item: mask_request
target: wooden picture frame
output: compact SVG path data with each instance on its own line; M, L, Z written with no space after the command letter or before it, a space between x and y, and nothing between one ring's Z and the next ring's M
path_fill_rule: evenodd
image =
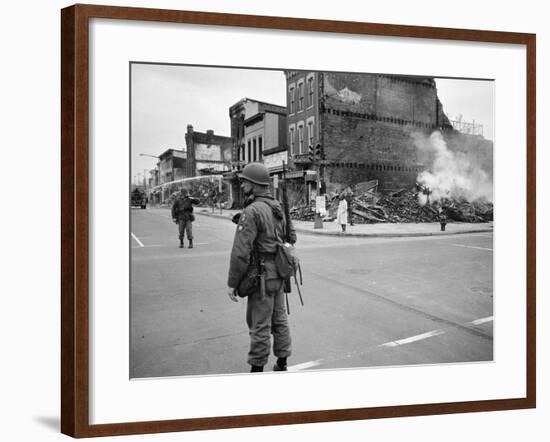
M86 437L293 424L426 415L533 408L536 404L536 229L535 146L536 37L532 34L365 23L183 11L84 5L75 5L62 10L61 15L61 82L61 152L61 253L62 282L61 305L62 326L61 331L61 432L74 437ZM211 417L90 425L88 417L90 400L89 307L89 221L89 176L89 22L91 18L147 21L271 29L293 31L309 31L347 34L524 45L526 49L526 87L527 169L526 220L527 226L526 317L526 396L506 399L359 408L318 410L295 412Z

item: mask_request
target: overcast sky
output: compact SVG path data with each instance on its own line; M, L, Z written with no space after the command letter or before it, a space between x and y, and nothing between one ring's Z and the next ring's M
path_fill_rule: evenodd
M282 71L142 64L132 64L132 179L144 171L155 167L157 159L138 155L143 153L157 156L169 148L185 149L185 133L188 124L192 124L196 131L204 132L212 128L216 134L230 136L229 107L245 97L286 106L286 81ZM484 125L485 138L493 139L493 82L485 81L436 79L438 94L446 114L450 119L462 114L463 121L480 123Z

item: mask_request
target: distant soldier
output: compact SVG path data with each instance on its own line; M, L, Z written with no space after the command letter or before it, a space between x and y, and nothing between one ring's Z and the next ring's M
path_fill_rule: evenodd
M280 278L275 263L277 244L283 243L286 229L286 222L281 204L270 195L268 188L270 181L269 172L262 163L250 163L244 168L240 178L243 191L246 197L245 208L237 221L238 225L236 230L231 254L228 278L228 296L232 301L237 302L237 295L248 296L246 318L251 342L248 359L252 372L262 372L270 354L270 334L273 335L273 352L277 358L273 371L287 371L287 359L291 353L291 340L287 314L285 309L283 287L284 280ZM249 269L257 267L257 285L252 281L250 293L243 293L243 281L251 281ZM297 240L294 228L289 224L289 239L292 244Z
M194 220L193 205L199 204L199 200L188 195L187 189L182 188L175 200L172 207L171 213L173 221L178 224L179 230L179 237L180 243L179 247L183 249L184 245L183 241L186 231L189 242L189 248L193 248L193 242L192 223Z

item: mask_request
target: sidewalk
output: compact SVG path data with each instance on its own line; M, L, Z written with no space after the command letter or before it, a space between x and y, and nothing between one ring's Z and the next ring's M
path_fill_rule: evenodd
M451 222L446 225L445 231L441 231L441 227L439 223L387 223L347 225L347 233L341 233L341 227L335 222L323 222L323 229L314 229L314 225L313 221L292 221L297 232L315 235L341 236L364 237L408 237L452 235L470 233L493 232L493 222L485 223L467 223ZM231 221L234 214L240 212L240 210L227 210L223 209L221 214L218 208L213 213L211 208L198 207L194 210L196 214L221 218Z

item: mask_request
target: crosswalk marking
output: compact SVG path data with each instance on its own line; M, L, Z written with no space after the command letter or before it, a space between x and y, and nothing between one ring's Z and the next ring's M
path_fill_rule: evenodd
M139 239L132 231L131 234L131 235L136 242L141 246L139 247L145 247L144 245Z
M434 330L429 332L418 335L403 339L382 344L380 346L390 347L394 347L426 339L431 337L440 335L446 333L442 330Z
M494 317L492 316L488 317L475 320L470 322L470 324L477 325L484 324L482 323L490 322L494 320Z
M319 360L315 360L317 361L311 361L291 366L288 366L287 369L289 371L297 371L306 369L314 367L320 365L321 361Z
M493 251L493 249L492 248L488 248L473 246L464 245L460 244L452 244L453 246L460 247L476 249L482 250Z

